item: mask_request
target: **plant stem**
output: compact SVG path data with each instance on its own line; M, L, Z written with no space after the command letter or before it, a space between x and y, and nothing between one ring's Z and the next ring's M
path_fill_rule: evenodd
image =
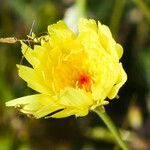
M119 31L120 24L124 9L125 4L125 0L115 0L114 7L112 11L112 14L110 22L110 28L115 38L118 34L118 30Z
M93 110L103 121L106 125L114 137L119 146L124 150L129 150L128 146L126 144L122 139L120 135L120 134L110 118L107 114L106 112L102 111L101 107L97 107L97 108Z
M75 6L76 6L78 10L77 14L78 13L81 15L79 16L85 17L86 15L86 0L76 0Z

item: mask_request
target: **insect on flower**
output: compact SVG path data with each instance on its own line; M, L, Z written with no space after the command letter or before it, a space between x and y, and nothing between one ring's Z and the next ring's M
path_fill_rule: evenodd
M36 118L40 118L49 115L48 117L59 118L66 117L72 115L79 116L83 116L87 115L89 111L99 106L103 107L105 105L109 103L108 99L110 100L116 97L120 88L127 80L127 76L120 61L119 61L123 53L123 47L114 40L108 27L92 19L80 19L78 25L78 35L71 31L63 21L59 21L55 24L48 26L48 34L35 38L36 37L33 33L29 38L33 41L33 46L31 47L21 41L22 48L22 52L27 61L31 64L32 67L28 67L23 65L17 65L19 76L27 82L28 86L38 92L39 94L30 95L12 100L6 103L6 106L15 106L20 105L20 111L26 114L32 114Z

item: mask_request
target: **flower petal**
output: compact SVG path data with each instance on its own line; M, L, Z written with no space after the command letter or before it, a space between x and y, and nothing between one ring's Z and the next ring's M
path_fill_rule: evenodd
M21 42L22 46L22 52L25 57L29 63L34 67L32 68L39 68L42 62L44 62L41 60L45 59L45 55L46 57L51 49L47 49L43 46L38 45L34 45L34 49L32 49L27 45L23 42Z
M59 104L65 107L65 109L60 111L56 113L51 116L45 117L47 118L51 117L54 118L58 118L67 117L72 115L79 116L84 116L88 114L89 109L91 106L93 102L93 101L90 97L84 90L76 89L69 87L66 88L59 93L61 94L57 95L57 96L59 100Z
M62 118L70 116L76 114L76 109L71 108L69 109L65 109L58 112L50 116L46 117L47 118L51 117L52 118Z
M15 99L6 103L6 106L19 106L21 112L28 114L30 114L37 118L40 118L53 112L61 109L65 107L57 103L57 100L55 98L45 95L41 94L37 94L35 95L27 96Z
M115 84L112 88L108 95L108 98L111 99L115 98L121 86L125 83L127 79L127 75L124 70L121 63L120 64L120 73L117 80Z
M97 25L95 21L96 20L91 19L87 20L87 19L82 18L79 20L78 27L79 33L84 32L93 32L93 31L97 33Z
M66 49L68 50L71 46L72 48L73 40L75 39L75 35L67 26L63 21L59 21L59 22L56 23L58 24L49 25L48 28L48 32L50 35L50 41L49 41L51 46L54 47L62 47L65 51Z
M75 115L77 117L81 116L79 117L87 115L89 110L88 108L86 109L78 109L72 108L68 108L66 109L65 109L54 114L55 115L49 116L48 115L48 119L49 117L54 118L62 118L67 117L73 115Z
M122 57L123 53L123 49L121 45L117 43L116 44L116 49L119 59Z
M60 91L60 94L58 96L59 101L61 104L66 106L67 107L74 107L80 109L90 107L92 105L93 101L91 96L90 93L88 93L81 89L77 89L70 87L65 88L64 90Z
M51 93L51 92L47 86L48 85L44 84L44 79L43 81L42 73L38 73L36 70L26 66L20 65L18 65L19 71L19 76L23 79L28 83L28 86L37 91L44 94L50 95Z
M40 63L37 58L32 54L34 53L33 49L32 49L27 45L23 42L21 40L21 43L22 47L21 45L23 55L32 66L35 66L39 64Z
M109 40L110 38L111 40L112 36L111 32L108 26L104 25L102 25L98 20L98 32L99 34L104 36L108 38Z
M99 21L98 24L98 33L100 40L100 42L105 50L110 54L117 60L119 60L119 59L121 56L121 48L120 46L116 44L115 40L113 38L109 28L105 25L102 25Z

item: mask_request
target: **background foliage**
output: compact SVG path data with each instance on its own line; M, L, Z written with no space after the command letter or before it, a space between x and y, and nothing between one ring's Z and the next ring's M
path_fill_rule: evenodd
M128 142L131 148L137 150L148 150L150 146L150 64L150 0L87 0L85 6L83 7L85 15L89 18L93 18L100 21L104 24L108 25L113 33L115 39L124 46L124 55L122 59L123 65L128 75L128 81L120 91L119 93L120 99L111 101L106 110L117 126L121 129L123 136ZM63 119L50 119L46 120L42 119L36 120L32 118L29 118L18 112L17 110L5 107L5 102L12 99L33 93L35 92L28 88L27 89L25 82L20 79L17 74L16 64L20 62L21 58L20 45L19 43L12 44L0 43L0 150L76 150L119 149L114 143L114 140L103 124L94 113L89 113L89 115L83 118L70 117ZM47 26L63 18L66 10L72 6L75 2L74 0L4 0L0 0L0 37L15 37L18 39L26 39L31 29L33 21L36 21L32 29L37 35L47 31Z

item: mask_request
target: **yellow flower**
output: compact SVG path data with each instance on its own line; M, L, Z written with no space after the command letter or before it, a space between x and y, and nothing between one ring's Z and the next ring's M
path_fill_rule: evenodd
M19 75L22 79L26 81L29 87L41 94L32 95L23 97L7 102L6 105L19 107L21 112L32 115L36 118L40 118L49 115L48 117L59 118L66 117L72 115L79 116L83 116L87 115L89 111L99 106L102 106L109 103L105 100L116 98L119 88L127 81L127 76L119 60L123 53L123 49L121 45L115 42L108 27L98 22L98 25L93 19L80 19L78 25L78 36L70 30L63 21L60 21L55 24L48 26L48 35L39 37L40 45L34 45L33 49L26 45L25 43L21 42L22 46L22 52L25 57L32 67L22 66L24 65L18 65Z

